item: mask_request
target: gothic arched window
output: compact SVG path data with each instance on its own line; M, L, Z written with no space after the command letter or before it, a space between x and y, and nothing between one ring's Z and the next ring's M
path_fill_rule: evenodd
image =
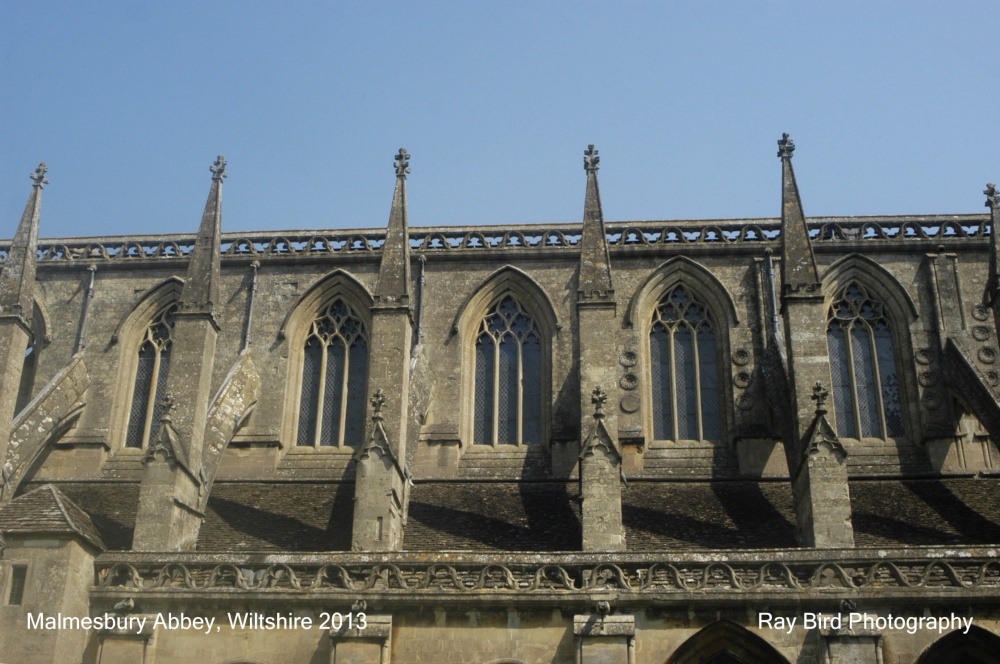
M323 309L313 322L310 332L305 341L297 438L298 446L357 446L362 443L365 423L365 399L368 368L368 340L364 322L344 300L338 298Z
M145 330L142 342L139 346L134 385L125 441L126 448L144 448L154 434L162 412L162 403L164 399L169 368L175 315L178 305L172 304L159 312Z
M904 435L902 405L892 331L882 303L875 299L857 282L851 282L837 294L830 311L827 331L838 436L849 438L884 438Z
M507 444L520 445L538 444L542 442L542 339L536 322L513 296L506 295L486 314L479 327L475 350L475 382L474 443L489 445Z
M699 440L718 441L721 437L720 391L715 326L704 304L696 300L684 286L678 285L668 292L656 306L653 313L650 334L650 351L653 423L654 438L658 440Z

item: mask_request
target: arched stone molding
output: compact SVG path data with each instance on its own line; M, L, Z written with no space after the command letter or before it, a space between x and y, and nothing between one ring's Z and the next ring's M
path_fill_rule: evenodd
M122 318L111 337L109 345L117 344L124 338L136 336L136 330L142 331L153 318L155 314L163 308L162 304L166 302L173 303L179 301L184 282L180 276L171 276L152 288L146 291L139 300L126 315Z
M18 394L15 406L15 417L31 401L37 391L35 384L40 352L51 340L48 332L51 328L48 315L44 305L40 300L34 300L31 324L31 336L23 365Z
M645 324L662 295L681 283L700 295L702 300L710 307L717 318L731 329L740 323L734 299L719 279L703 265L687 257L677 256L660 265L639 287L631 299L625 314L624 320L625 326L634 327L638 324Z
M720 620L707 626L692 636L680 646L666 662L666 664L698 664L702 662L739 662L743 664L790 664L777 650L761 637L728 620Z
M989 664L996 661L997 654L1000 650L1000 636L973 624L966 635L962 630L956 630L940 638L925 650L918 659L916 664Z
M47 345L51 340L50 330L53 329L50 322L50 317L46 307L42 301L36 299L34 302L32 321L32 332L35 337L35 341L36 345Z
M891 309L894 320L908 325L919 317L918 309L913 299L894 275L881 265L869 258L855 252L832 263L826 270L822 279L824 295L828 306L839 291L853 280L858 280L868 290L874 293Z
M461 372L459 437L466 450L473 447L475 383L476 344L480 323L490 310L507 295L512 296L534 320L543 339L541 344L542 444L548 445L551 432L552 390L552 342L562 326L551 300L540 284L522 270L512 266L505 266L492 274L479 285L460 307L453 322L452 335L457 338L461 352ZM487 444L476 447L490 448Z
M374 301L372 294L359 280L343 269L337 269L322 277L306 290L293 306L281 324L278 334L279 341L289 339L298 333L301 340L307 334L309 326L319 311L337 297L341 297L363 318L370 329L371 319L370 311Z
M562 327L552 301L541 285L525 272L513 266L506 266L493 273L464 300L455 317L452 328L452 334L469 333L465 328L471 324L475 329L483 315L505 295L511 294L533 312L539 324L543 325L543 332L551 339Z
M896 358L896 366L902 392L901 398L907 440L916 441L920 439L921 423L919 409L912 406L916 402L919 391L912 359L914 355L913 340L909 330L919 316L917 306L904 287L892 273L868 257L853 253L836 261L828 267L822 278L822 288L824 296L824 312L828 313L837 295L853 281L857 282L869 293L882 303L890 320ZM839 431L836 419L836 409L832 408L827 416L835 430Z
M286 316L279 329L278 340L287 344L287 358L283 413L279 436L282 447L287 451L294 449L303 452L315 451L352 453L355 448L333 446L318 448L306 447L296 448L303 374L305 342L313 322L320 313L336 299L342 299L360 318L370 336L372 329L372 318L371 311L374 301L372 294L356 277L342 269L337 269L322 277L306 290Z
M119 348L118 369L114 392L115 396L111 411L107 442L114 453L141 454L144 450L136 448L126 449L125 442L129 413L133 397L139 348L143 341L146 329L153 320L167 308L179 302L184 283L183 278L171 276L145 293L120 322L112 336L108 346L117 344Z
M681 284L693 298L707 307L716 337L716 364L718 371L721 442L731 445L735 438L735 405L731 367L731 346L730 331L740 323L735 302L721 281L704 266L686 257L678 256L663 263L640 285L631 299L624 317L624 324L633 328L637 347L641 355L638 364L640 380L642 427L647 441L656 441L654 433L650 335L654 311L664 296Z

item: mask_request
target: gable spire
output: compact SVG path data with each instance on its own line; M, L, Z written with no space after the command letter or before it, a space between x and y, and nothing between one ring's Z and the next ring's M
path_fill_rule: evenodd
M581 300L596 298L605 299L613 295L609 251L604 223L597 176L600 160L597 150L592 143L584 153L584 168L587 174L587 182L581 244L578 295Z
M410 154L401 147L395 157L394 166L396 174L396 180L386 237L382 249L382 256L375 296L376 301L383 304L394 302L408 303L410 287L409 247L406 190L406 175L410 172L409 163Z
M785 132L778 142L778 156L782 162L782 224L781 228L782 246L782 297L792 294L806 294L801 291L816 293L819 289L820 285L815 259L791 161L795 145Z
M223 179L227 177L226 160L220 154L211 167L212 183L188 268L187 277L181 295L182 309L186 312L208 313L214 316L219 300L222 200L222 191Z
M43 187L49 182L45 176L48 170L45 162L41 162L33 174L28 175L33 180L32 190L10 248L7 260L3 264L0 274L0 316L13 316L19 319L26 328L30 326L33 312L34 286L37 258L37 243Z

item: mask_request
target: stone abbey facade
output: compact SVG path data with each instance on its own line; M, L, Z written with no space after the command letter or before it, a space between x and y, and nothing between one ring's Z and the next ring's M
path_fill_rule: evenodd
M986 215L805 218L792 165L793 143L780 140L781 218L605 223L600 203L597 150L585 151L586 193L582 225L408 228L407 153L399 150L388 230L222 233L223 158L217 159L198 235L37 239L46 167L40 166L14 240L0 244L0 662L413 664L504 663L751 664L996 662L1000 646L1000 366L998 355L1000 195L988 185Z

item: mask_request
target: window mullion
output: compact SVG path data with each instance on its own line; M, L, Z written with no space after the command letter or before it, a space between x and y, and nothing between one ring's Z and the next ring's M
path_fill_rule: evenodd
M704 436L702 416L701 379L701 366L698 339L698 330L695 326L689 325L692 333L692 344L694 360L693 365L693 369L695 380L695 394L696 414L697 432L699 440L704 440Z
M150 388L147 397L146 413L141 446L144 447L150 443L152 436L152 419L154 414L156 397L159 379L159 369L161 361L161 349L153 343L154 351L154 363L150 380Z
M516 432L517 446L523 445L523 363L522 346L520 342L516 342L517 354L517 372L518 376L517 381L516 420L515 428Z
M320 370L318 382L316 417L314 436L314 447L319 447L321 443L323 416L325 401L326 376L329 348L329 343L320 338L321 348L322 350L321 355Z
M676 378L677 366L675 351L674 334L676 326L671 326L668 328L669 342L669 349L668 349L671 389L671 417L672 437L674 441L679 440L679 418L677 392L677 382Z
M339 406L341 424L338 430L338 438L337 445L343 447L344 443L347 420L348 383L350 364L350 348L345 339L344 344L344 357L341 398Z
M885 411L882 390L882 383L873 327L865 322L872 361L873 369L874 383L873 388L876 394L876 407L878 411L878 417L880 425L880 432L883 439L887 438L887 433L888 429L885 417Z
M500 373L500 344L499 340L490 335L490 339L494 346L494 356L493 379L494 386L493 393L492 443L495 448L499 443L499 417L500 411L499 407L500 391L499 379Z
M856 375L855 358L853 351L853 339L852 331L857 319L853 319L844 330L844 334L849 378L850 382L850 395L852 400L853 410L853 414L855 421L855 434L858 440L863 439L863 431L861 419L861 403L858 391Z

